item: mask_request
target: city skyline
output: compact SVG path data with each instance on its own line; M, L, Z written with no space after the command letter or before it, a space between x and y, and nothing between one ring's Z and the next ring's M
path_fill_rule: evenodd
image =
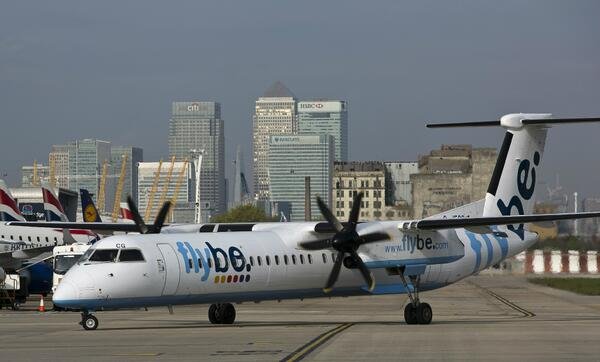
M299 99L324 98L347 100L352 107L349 160L383 160L414 159L438 144L471 143L475 146L500 147L501 130L432 131L424 128L426 121L461 121L493 119L507 113L532 111L553 112L559 116L587 116L600 114L596 99L600 89L600 47L596 39L600 26L594 17L600 5L592 1L574 4L535 2L471 3L461 5L384 2L370 6L367 12L357 3L349 2L343 7L319 3L319 11L307 16L299 12L284 12L284 6L264 3L238 4L235 12L226 4L187 4L183 9L167 5L126 7L117 13L104 6L76 4L65 11L63 6L41 3L36 7L10 2L0 23L0 124L12 124L0 143L0 172L12 186L19 182L20 166L42 160L51 145L73 139L94 138L110 140L114 144L132 144L144 149L146 159L157 160L169 154L164 135L168 130L169 105L175 99L200 99L220 102L224 110L226 142L225 165L230 165L239 144L250 161L253 101L277 79L291 88ZM597 196L600 173L587 170L598 162L595 150L595 124L576 128L558 127L548 141L553 145L543 159L542 179L551 185L558 172L565 190L578 191L583 198ZM572 162L572 140L577 140L578 162ZM203 34L203 42L197 42L197 34ZM226 15L227 24L217 20Z

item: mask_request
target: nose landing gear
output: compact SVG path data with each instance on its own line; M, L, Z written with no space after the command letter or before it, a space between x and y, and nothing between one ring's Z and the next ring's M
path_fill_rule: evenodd
M209 321L213 324L232 324L235 320L236 314L235 307L230 303L223 303L221 304L212 304L209 308L208 313Z
M86 330L93 330L97 329L99 323L97 318L93 315L90 313L86 311L85 311L81 313L82 319L79 324Z

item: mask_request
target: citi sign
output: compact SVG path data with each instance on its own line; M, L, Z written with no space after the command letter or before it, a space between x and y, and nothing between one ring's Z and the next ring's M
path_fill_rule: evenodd
M200 106L196 103L193 103L187 106L187 111L191 112L194 111L198 111L200 110Z

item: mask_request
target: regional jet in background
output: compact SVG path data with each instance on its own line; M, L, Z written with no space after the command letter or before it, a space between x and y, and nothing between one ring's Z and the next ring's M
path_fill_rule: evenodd
M569 219L600 217L600 212L532 215L535 189L548 128L552 125L585 122L598 122L600 118L555 119L549 114L509 114L496 121L430 125L436 127L502 126L506 131L485 199L432 217L418 220L358 222L362 193L355 196L348 222L341 223L319 197L318 204L326 222L300 222L244 224L214 224L171 226L161 230L170 205L166 202L152 226L144 223L131 198L129 204L140 235L122 235L105 238L95 244L65 276L54 295L54 303L63 308L81 311L83 329L97 329L98 321L93 312L99 310L204 303L210 304L207 317L213 324L231 324L237 315L233 304L237 302L342 296L397 294L407 293L411 299L403 311L407 324L430 324L433 315L431 306L421 300L420 292L444 287L491 266L526 249L537 241L537 235L526 228L525 223Z
M3 281L7 270L14 271L22 267L24 261L36 257L45 252L51 252L54 246L74 242L81 242L85 243L97 239L97 235L88 230L44 229L29 226L27 222L18 209L17 204L5 182L0 179L0 222L0 258L0 280ZM43 190L45 211L52 213L52 218L66 220L63 209L53 191L44 185ZM5 222L16 221L21 222L21 226L7 226Z

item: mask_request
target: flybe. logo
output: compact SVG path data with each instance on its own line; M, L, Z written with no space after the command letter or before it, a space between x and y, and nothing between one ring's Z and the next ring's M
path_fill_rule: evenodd
M532 167L530 160L524 159L519 164L516 181L519 195L513 195L507 205L502 199L498 199L497 205L502 215L506 216L511 215L511 211L515 208L519 216L524 214L523 200L529 200L533 197L536 181L536 172L535 167ZM524 224L520 224L519 226L509 225L508 229L514 232L522 240L524 240ZM533 164L538 167L540 160L540 153L536 151L533 158Z
M185 269L188 274L193 272L200 275L200 280L205 282L209 278L211 271L215 271L214 283L235 283L250 282L250 277L251 265L247 263L245 257L239 248L232 246L226 251L222 248L214 247L208 242L204 243L205 247L201 250L193 247L189 242L176 242L178 250L181 255Z

